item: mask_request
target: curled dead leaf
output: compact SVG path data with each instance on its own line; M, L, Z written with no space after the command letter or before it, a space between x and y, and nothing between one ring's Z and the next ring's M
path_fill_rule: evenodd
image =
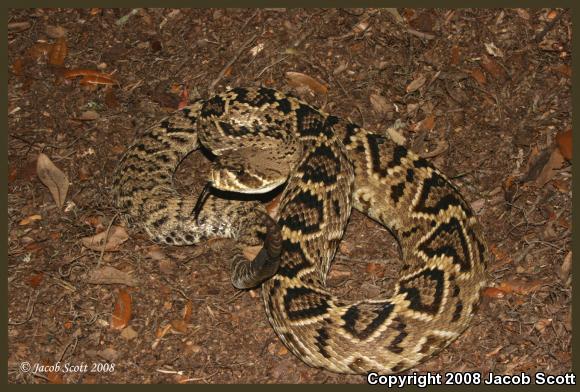
M130 320L131 316L132 308L132 299L129 293L125 289L120 289L117 298L111 318L111 328L118 330L124 329L128 324Z
M486 77L485 76L482 72L481 70L476 68L476 69L471 70L470 75L471 73L472 78L480 85L482 86L485 85L486 81Z
M112 226L108 234L108 238L106 238L107 234L107 230L103 231L93 236L85 237L81 239L83 246L84 246L92 250L99 251L105 250L106 251L117 251L119 246L123 243L128 240L129 236L124 228L120 226Z
M569 129L556 135L556 142L561 153L564 158L568 160L572 160L572 150L573 152L572 143L572 129Z
M107 77L95 76L86 76L81 79L79 83L82 85L114 85L116 82L112 79Z
M323 94L327 94L328 88L325 84L322 83L310 76L303 73L290 71L286 73L286 77L289 83L289 85L295 88L306 88L316 93Z
M54 200L60 209L64 204L69 186L69 181L66 175L61 170L57 168L47 155L40 153L37 160L36 172L40 180L49 190Z
M22 226L27 225L28 225L31 223L42 219L42 216L37 214L33 214L35 215L31 215L24 218L20 221L17 223Z

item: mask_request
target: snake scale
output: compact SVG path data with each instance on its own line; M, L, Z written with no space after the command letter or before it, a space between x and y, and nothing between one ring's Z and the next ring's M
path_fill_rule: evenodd
M267 251L254 273L269 263L274 266L258 279L250 277L251 284L264 280L277 268L276 274L262 284L262 294L268 318L278 336L291 351L309 365L341 373L361 373L376 371L385 374L401 372L414 366L444 348L465 330L478 306L481 288L485 285L486 248L481 228L468 204L447 178L427 161L382 135L368 131L350 122L328 114L292 96L267 88L235 88L184 108L147 130L128 151L118 167L113 184L116 204L143 226L154 239L171 244L193 243L212 236L239 236L249 222L264 216L258 204L228 200L210 196L195 219L195 198L180 195L173 189L172 176L182 157L201 145L216 156L211 183L216 188L251 193L251 187L262 193L285 182L277 217L278 236L273 229L263 230L266 220L249 230L248 237L254 238L260 232ZM398 239L402 252L403 264L391 297L347 302L335 297L325 286L326 277L353 207L384 225ZM271 160L273 166L264 165L264 160ZM263 182L269 176L275 179Z

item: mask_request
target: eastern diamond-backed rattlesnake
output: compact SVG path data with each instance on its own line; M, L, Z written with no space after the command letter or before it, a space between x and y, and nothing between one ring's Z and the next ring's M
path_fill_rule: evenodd
M385 373L399 372L415 365L449 344L466 328L474 313L485 278L486 250L480 228L472 211L454 186L425 160L382 136L325 113L291 96L267 88L247 89L237 88L186 107L149 130L131 147L119 166L114 183L116 203L141 223L153 238L171 244L193 243L206 236L236 236L252 221L264 214L254 212L259 205L209 198L195 220L195 199L179 195L173 188L172 175L182 158L200 143L217 156L212 179L214 186L229 190L257 187L264 191L287 179L279 207L278 226L282 234L281 243L276 243L276 233L267 236L264 244L275 243L261 260L281 258L277 273L263 284L262 291L268 317L277 334L296 355L310 365L344 373L378 372ZM396 236L402 248L403 265L392 296L387 299L344 302L332 295L325 287L326 276L350 214L352 206L383 224ZM252 158L261 170L264 158L273 160L276 179L264 186L259 180L273 173L252 173L253 165L243 161ZM271 270L257 278L249 278L254 284L270 275Z

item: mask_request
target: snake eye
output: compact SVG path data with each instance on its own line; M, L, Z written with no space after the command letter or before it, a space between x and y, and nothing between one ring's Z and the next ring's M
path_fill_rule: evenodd
M243 167L232 167L231 166L230 171L237 176L242 176L245 172Z

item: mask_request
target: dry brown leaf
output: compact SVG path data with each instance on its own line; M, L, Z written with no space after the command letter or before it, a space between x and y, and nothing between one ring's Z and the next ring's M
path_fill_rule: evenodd
M45 371L44 373L47 379L50 384L64 384L63 376L63 372L53 371ZM44 362L45 369L54 369L53 364L49 361L44 359L43 364Z
M307 88L314 92L321 94L327 94L328 88L325 84L322 83L310 76L299 72L294 72L290 71L285 73L288 80L290 86L297 88Z
M102 251L104 246L104 251L117 251L119 246L126 241L129 237L126 231L123 227L119 226L112 226L110 230L109 235L105 242L105 238L107 234L107 230L103 231L93 236L85 237L81 239L83 246L96 251Z
M564 158L568 160L572 160L572 154L573 150L572 141L572 129L569 129L556 135L556 142L560 151Z
M537 331L538 329L538 332L543 333L546 328L547 327L552 324L553 319L549 318L544 318L537 321L534 326Z
M492 42L493 43L484 43L487 53L495 57L502 57L504 56L503 51L499 48Z
M124 329L128 324L130 320L131 316L132 308L132 300L130 295L125 289L120 289L117 298L111 318L111 328L118 330Z
M451 65L458 65L460 61L460 50L459 46L455 45L453 45L453 47L451 49L451 59L450 61Z
M68 79L77 77L81 76L85 77L88 76L92 76L104 78L107 78L114 82L114 80L110 74L107 74L99 71L88 69L71 69L71 70L64 71L63 76Z
M183 320L179 319L175 319L170 322L172 327L172 328L175 332L182 333L182 334L187 332L187 323Z
M18 224L22 226L27 225L28 225L31 223L42 219L42 216L37 214L35 214L24 218L20 221L19 222Z
M569 251L567 255L566 255L562 264L560 267L559 274L560 279L564 282L566 282L567 281L571 271L572 265L572 251Z
M569 65L565 64L559 64L561 65L554 66L553 65L552 70L566 77L571 78L572 74L572 69Z
M49 64L56 66L62 66L68 52L67 42L65 37L61 37L56 40L49 53Z
M558 16L558 12L555 10L550 10L546 16L546 18L549 22L550 21L554 19Z
M90 110L86 111L84 111L78 119L82 121L93 121L99 118L99 114L96 111Z
M12 69L13 73L17 76L22 76L23 74L24 62L22 58L18 58L13 62L12 67Z
M43 280L43 273L41 272L37 273L36 273L30 276L28 280L29 285L33 288L37 288L41 283Z
M67 32L67 30L61 26L46 25L46 32L49 37L55 39L62 38L66 36Z
M188 301L185 305L183 311L182 318L185 322L189 322L192 316L193 309L193 305L191 301Z
M37 160L36 172L41 182L46 186L47 186L54 200L60 209L64 204L69 186L69 181L66 175L54 165L52 161L44 153L40 153Z
M412 81L406 88L406 92L409 93L413 92L417 90L423 86L427 80L425 75L421 74Z
M503 298L505 297L505 293L504 291L494 287L487 287L483 292L483 296L489 298L493 298L498 299Z
M529 20L530 18L529 14L526 9L520 8L516 8L515 10L519 17L520 17L525 20Z
M35 44L26 51L26 56L36 60L43 56L47 56L51 50L53 45L45 42L40 42Z
M505 80L506 76L505 70L490 56L484 54L482 57L481 66L492 76L498 80Z
M425 131L431 131L434 127L436 118L433 114L429 114L426 118L411 126L409 130L414 132Z
M81 79L79 83L82 85L114 85L115 81L110 78L106 77L94 76L86 76Z
M158 245L153 245L147 248L147 256L152 259L157 261L161 261L167 259L167 255L163 252L162 248Z
M485 85L486 81L486 77L485 76L482 72L481 70L476 68L476 69L471 70L471 72L470 73L473 79L476 80L477 83L482 86Z
M535 182L538 187L542 187L552 179L557 172L562 166L564 162L564 158L559 149L558 148L554 148L548 160L542 169L540 173Z
M388 113L393 111L392 105L389 104L386 98L380 95L376 94L371 94L370 97L370 101L373 108L377 113L382 114Z
M129 286L137 286L139 282L131 275L125 272L119 270L113 267L108 266L105 266L91 270L88 274L85 279L87 283L94 284L123 284Z
M527 294L540 288L545 282L538 280L529 281L517 280L513 280L509 281L500 282L502 283L496 288L506 293Z
M381 278L384 276L385 270L383 265L378 263L369 262L366 266L365 271L368 273L378 277Z
M9 31L14 32L21 32L26 30L30 28L31 27L31 23L27 21L23 22L12 22L7 25Z

